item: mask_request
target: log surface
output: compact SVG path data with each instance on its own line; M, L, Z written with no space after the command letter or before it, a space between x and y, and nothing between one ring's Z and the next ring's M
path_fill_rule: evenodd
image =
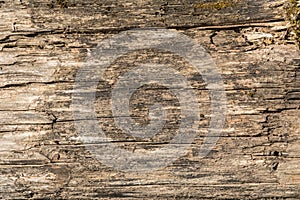
M300 199L300 58L299 49L288 33L289 24L285 19L286 0L220 0L206 1L174 0L164 1L148 0L144 1L112 0L105 1L89 0L42 0L2 0L0 4L0 170L0 199L9 199L192 199L213 198L222 199L277 198ZM162 64L172 66L187 78L198 98L201 118L195 139L189 148L188 153L180 157L176 161L161 169L147 173L122 172L102 164L85 145L97 147L98 143L85 144L78 140L78 132L75 127L72 106L73 89L77 72L92 52L102 40L134 28L158 28L170 29L186 35L205 48L213 59L223 79L227 101L226 123L218 141L207 157L201 158L197 153L206 135L211 117L210 98L205 84L190 64L180 57L164 52L149 49L135 51L119 58L108 69L106 81L99 82L96 95L95 109L99 125L116 145L129 151L136 152L150 151L160 148L174 136L180 122L180 102L169 92L159 86L151 85L147 88L141 88L132 99L132 112L137 123L146 125L149 121L149 114L146 108L138 105L151 105L151 101L163 101L172 114L162 132L148 140L141 140L124 133L115 125L110 102L112 88L122 74L136 66L147 63Z

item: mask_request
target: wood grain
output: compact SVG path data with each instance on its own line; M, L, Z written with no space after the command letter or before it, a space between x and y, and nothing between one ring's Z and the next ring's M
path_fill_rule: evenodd
M299 139L300 127L300 56L298 48L288 33L289 24L285 19L285 6L288 1L258 0L183 1L172 0L163 2L154 0L140 1L110 0L105 2L93 0L46 1L34 0L10 1L0 1L0 156L0 198L5 199L132 199L136 198L149 199L233 199L275 198L300 199L300 143ZM71 106L75 75L89 54L103 40L126 30L156 27L173 29L188 36L204 47L214 60L224 82L227 99L226 125L216 145L207 157L201 159L197 153L206 134L210 119L210 99L204 83L194 71L192 66L182 59L169 53L152 50L144 50L133 52L120 58L109 67L108 80L99 83L96 104L96 111L100 126L115 143L122 148L132 151L149 151L163 146L176 132L180 115L178 101L166 91L157 86L141 92L133 101L134 114L138 123L147 123L148 117L147 112L137 106L139 102L149 103L147 95L164 96L175 113L168 123L164 131L150 140L139 140L124 133L115 125L110 106L111 90L119 75L139 64L150 62L171 65L185 75L195 90L201 107L201 118L197 135L187 154L165 168L145 174L121 172L104 165L78 140Z

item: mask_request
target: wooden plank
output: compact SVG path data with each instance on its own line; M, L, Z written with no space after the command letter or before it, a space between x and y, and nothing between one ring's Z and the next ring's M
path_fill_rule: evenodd
M149 199L193 199L216 198L220 199L275 198L284 198L295 199L300 198L299 160L300 106L300 57L299 50L288 31L288 22L284 21L286 1L234 0L204 1L110 1L102 2L93 0L79 1L46 1L34 0L10 1L0 1L0 160L0 198L5 199L130 199L138 198ZM122 31L139 27L154 27L167 28L186 35L205 48L214 61L223 81L227 100L226 121L222 134L209 155L203 158L198 154L207 133L211 117L211 100L205 83L193 66L181 57L168 52L152 50L143 50L132 52L116 60L109 68L106 74L108 80L99 82L96 95L95 109L99 125L115 145L134 153L145 153L163 147L177 133L180 122L180 101L167 90L157 86L142 88L136 93L131 103L136 122L140 124L149 123L148 109L143 105L151 105L153 100L165 100L164 104L171 114L163 131L150 139L140 139L124 133L115 123L115 119L111 110L111 91L121 75L139 65L147 63L164 64L180 71L187 79L192 86L198 100L200 109L199 129L187 153L163 168L149 173L123 172L107 166L97 158L90 149L99 147L104 144L100 142L83 143L75 126L72 104L76 74L91 53L103 39L118 35ZM105 159L110 160L109 153Z

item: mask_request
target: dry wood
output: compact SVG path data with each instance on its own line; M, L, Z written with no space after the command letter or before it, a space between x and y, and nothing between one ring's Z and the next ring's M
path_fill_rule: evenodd
M287 33L289 24L285 19L285 0L227 0L201 1L175 0L163 1L150 0L142 1L52 0L2 0L0 4L0 156L0 198L5 199L132 199L136 198L151 199L168 199L235 198L239 199L254 198L279 198L300 199L300 118L300 57L298 48ZM213 58L223 78L227 99L226 125L216 145L207 157L203 158L198 157L197 152L206 134L210 119L209 96L204 83L198 80L191 66L182 59L169 53L152 50L141 50L122 57L113 63L107 76L109 81L99 83L96 109L100 127L121 147L131 151L144 151L159 148L176 133L178 116L175 109L174 119L170 120L164 132L147 141L141 141L125 134L115 126L110 106L111 88L118 78L118 75L135 66L146 62L170 64L185 74L195 90L201 106L201 118L199 131L187 154L165 168L147 174L121 172L103 165L80 141L73 139L79 136L74 126L74 119L71 107L73 89L76 73L88 55L104 38L108 38L126 29L156 27L173 29L190 37L196 42L202 45ZM176 98L158 87L153 87L149 90L141 91L140 96L133 100L133 106L140 102L149 103L146 95L163 95L173 107L179 106ZM146 123L148 118L147 112L136 107L135 114L139 123Z

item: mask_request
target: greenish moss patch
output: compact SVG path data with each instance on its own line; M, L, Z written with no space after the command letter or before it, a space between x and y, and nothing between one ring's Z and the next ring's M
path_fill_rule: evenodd
M48 4L49 8L55 8L53 7L59 6L61 8L68 8L69 3L68 0L52 0L50 4Z
M197 4L195 7L200 9L207 10L220 10L232 7L234 7L234 6L236 2L236 0L219 0L215 2L205 2Z
M290 0L290 2L287 9L287 16L289 21L291 25L290 30L290 34L292 34L295 38L299 46L300 44L300 0Z

